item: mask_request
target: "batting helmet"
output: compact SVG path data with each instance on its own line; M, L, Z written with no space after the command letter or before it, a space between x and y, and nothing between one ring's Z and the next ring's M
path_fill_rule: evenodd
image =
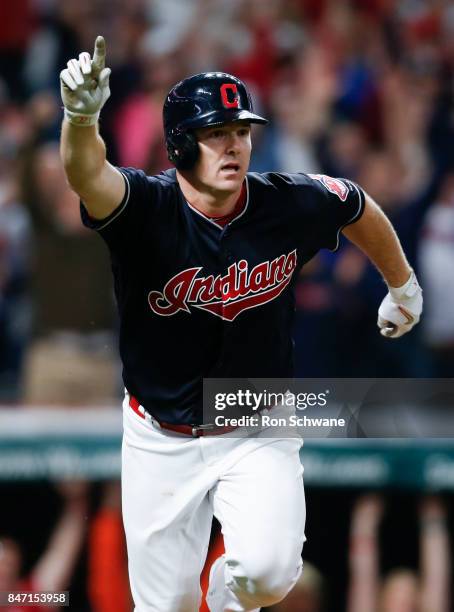
M179 169L189 169L193 166L197 159L199 151L197 141L192 131L197 128L224 124L235 121L246 120L252 123L266 124L267 120L253 113L253 107L250 95L244 83L239 79L229 74L220 72L208 72L195 75L181 81L172 88L166 98L163 109L163 117L165 137L169 160Z

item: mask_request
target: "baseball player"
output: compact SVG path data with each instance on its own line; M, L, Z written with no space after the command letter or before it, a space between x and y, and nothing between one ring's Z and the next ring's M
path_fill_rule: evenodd
M301 267L322 248L337 249L341 232L361 248L377 266L390 288L379 309L378 324L384 336L397 338L417 324L422 310L421 290L390 224L378 206L354 183L321 175L248 172L251 149L251 124L268 122L254 112L246 86L236 77L216 71L192 76L174 86L164 102L164 129L171 169L151 178L138 169L113 167L106 159L106 149L97 129L100 111L110 95L105 40L97 37L93 58L85 52L70 60L60 76L65 116L62 127L61 153L70 186L80 195L83 224L97 231L109 247L120 320L120 349L125 387L122 474L123 515L128 547L130 582L137 612L195 612L200 604L199 578L205 559L213 514L222 524L226 553L213 564L207 601L212 612L258 610L282 600L299 578L304 537L305 507L299 439L272 438L260 435L243 437L202 420L202 381L204 377L292 377L291 329L294 307L294 287Z

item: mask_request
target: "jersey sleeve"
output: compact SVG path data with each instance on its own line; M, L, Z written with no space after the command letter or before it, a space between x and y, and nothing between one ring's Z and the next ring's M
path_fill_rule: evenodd
M334 178L320 174L299 175L298 183L302 187L298 194L299 203L310 220L310 230L311 236L318 248L326 248L335 252L339 248L340 233L346 226L359 220L364 210L365 202L365 196L363 190L353 182L346 179Z
M143 229L149 221L159 198L159 184L153 177L149 177L141 170L130 168L117 168L123 176L125 183L125 193L122 201L108 217L98 220L91 218L82 201L81 204L81 219L85 226L98 232L113 252L132 250L132 246L139 239Z

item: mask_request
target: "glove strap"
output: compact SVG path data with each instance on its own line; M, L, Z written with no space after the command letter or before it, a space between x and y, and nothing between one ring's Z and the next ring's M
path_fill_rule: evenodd
M412 298L418 291L421 291L418 281L415 274L413 269L409 278L405 284L400 287L395 288L388 286L389 292L394 302L398 303L406 299Z
M67 121L76 126L85 127L94 125L98 122L100 113L98 112L94 114L87 114L75 113L64 108L64 115Z

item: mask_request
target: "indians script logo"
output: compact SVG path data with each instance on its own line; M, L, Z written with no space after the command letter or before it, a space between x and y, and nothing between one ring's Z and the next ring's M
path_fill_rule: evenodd
M297 265L297 258L296 249L286 255L282 255L271 261L262 262L250 270L246 260L241 260L230 266L224 276L198 276L202 268L196 267L187 269L177 274L168 281L162 292L152 290L147 297L150 307L154 313L163 316L170 316L182 311L190 313L190 307L204 310L226 321L233 321L242 311L260 306L277 298L289 284Z
M348 196L349 190L347 186L343 181L321 174L307 174L312 178L322 183L325 188L332 193L338 196L340 200L344 202Z

